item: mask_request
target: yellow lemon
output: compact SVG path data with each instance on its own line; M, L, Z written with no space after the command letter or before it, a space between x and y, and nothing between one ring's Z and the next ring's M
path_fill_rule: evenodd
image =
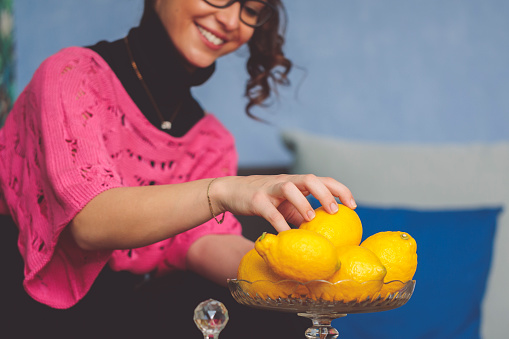
M252 282L260 280L266 280L274 282L280 281L284 279L274 272L258 253L254 248L246 253L241 260L238 268L237 275L237 279L242 280L246 280Z
M315 210L316 216L311 221L303 222L298 229L307 229L319 233L328 239L337 247L348 245L359 245L362 238L363 230L361 220L355 211L341 204L338 204L339 211L334 214L329 214L321 206Z
M377 255L367 248L360 246L344 246L337 249L338 257L342 264L340 269L333 276L330 281L334 282L344 280L352 279L362 283L363 282L373 280L383 280L387 273L386 269Z
M243 289L254 296L257 295L263 298L269 297L273 299L281 298L285 298L296 292L300 286L295 283L285 282L283 278L274 272L254 248L246 253L241 260L238 268L237 275L237 280L245 280L249 282L242 285Z
M338 260L335 246L326 238L319 234L312 231L300 229L293 229L281 232L277 235L266 233L259 237L255 243L255 249L267 263L274 272L285 278L304 282L317 279L329 279L339 268L340 264Z
M378 256L383 264L387 269L387 273L384 279L384 285L381 292L383 297L390 293L394 293L403 286L399 283L388 283L397 280L402 282L406 282L412 279L416 271L417 265L417 245L415 239L405 232L395 231L386 231L373 234L362 242L361 246L368 248Z
M337 248L337 254L342 266L329 280L333 285L320 292L319 297L326 300L341 300L348 302L355 300L362 301L375 296L381 289L383 284L383 280L387 272L386 269L378 257L370 250L360 246L349 245ZM315 295L316 290L310 288Z

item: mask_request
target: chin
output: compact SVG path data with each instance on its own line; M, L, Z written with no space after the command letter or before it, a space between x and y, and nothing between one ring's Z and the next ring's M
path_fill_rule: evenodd
M188 65L192 68L206 68L213 64L216 60L218 56L211 53L207 53L202 51L193 51L195 52L184 54L183 55L185 60Z
M187 60L188 65L192 68L206 68L212 65L215 61L215 59L210 59L206 60Z

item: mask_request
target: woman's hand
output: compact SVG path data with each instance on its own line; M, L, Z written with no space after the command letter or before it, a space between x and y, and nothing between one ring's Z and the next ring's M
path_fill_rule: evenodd
M317 198L328 213L335 214L338 209L335 197L338 197L343 204L354 209L356 205L351 192L346 186L331 178L308 175L265 175L229 177L219 178L213 182L210 188L210 196L214 212L216 215L226 211L241 215L258 215L268 220L278 232L290 229L287 221L297 226L304 221L312 220L315 215L314 210L306 198L310 193Z

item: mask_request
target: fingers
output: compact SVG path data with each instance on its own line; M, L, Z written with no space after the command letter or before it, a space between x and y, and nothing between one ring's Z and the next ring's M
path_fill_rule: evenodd
M324 184L329 190L333 196L338 197L342 204L352 209L356 209L357 205L353 196L352 192L343 184L337 181L332 178L326 177L322 177L321 179ZM313 195L322 203L319 197L314 194ZM336 208L337 211L337 205Z
M338 211L338 205L336 199L337 196L343 204L352 209L356 209L356 204L351 192L346 186L331 178L325 177L319 177L310 174L306 175L291 175L278 177L281 181L279 185L275 186L277 189L270 194L283 199L281 205L292 205L279 210L283 213L287 220L292 217L295 219L296 214L299 214L301 218L299 224L304 220L309 221L315 217L315 212L306 197L307 195L311 194L320 201L323 207L328 213L333 214Z
M307 191L320 201L323 207L328 213L333 214L337 212L338 208L334 193L330 190L335 187L335 181L322 178L314 175L308 174L303 177L305 187Z
M305 192L312 194L315 198L319 200L324 209L329 213L335 214L338 210L336 199L337 196L344 205L352 209L356 209L356 203L350 190L344 185L332 178L326 177L318 177L309 174L303 176L298 184L299 188L302 193L301 195L307 195Z
M285 231L290 229L290 227L285 219L281 213L277 209L273 204L266 200L265 199L265 203L260 206L260 215L270 223L278 233L279 232Z
M242 215L258 215L264 218L279 232L291 229L286 220L299 221L305 220L310 222L315 216L315 212L306 197L310 194L317 198L327 212L334 215L338 210L336 197L347 207L355 209L356 205L351 192L346 186L331 178L308 175L287 175L236 177L229 182L230 187L224 192L230 192L226 198L220 199L223 203L224 209Z
M280 185L281 194L290 204L294 206L303 218L308 221L312 220L315 216L315 212L306 197L305 191L300 190L294 183L290 181L286 181Z
M284 217L289 224L297 226L297 227L301 225L301 223L305 221L300 212L298 212L292 204L288 201L284 201L284 202L280 204L277 208ZM312 206L311 209L313 209Z

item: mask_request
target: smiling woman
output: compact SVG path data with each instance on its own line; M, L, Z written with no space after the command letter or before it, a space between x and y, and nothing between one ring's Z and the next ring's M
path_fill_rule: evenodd
M203 84L215 72L215 61L247 43L250 53L246 66L250 77L246 86L247 110L264 102L276 85L285 84L291 64L282 52L283 38L280 16L284 11L280 0L259 1L147 0L140 25L131 29L126 37L112 42L102 40L93 46L65 48L45 60L17 100L0 133L0 213L7 214L17 227L17 242L23 261L9 276L18 276L30 298L24 292L15 294L4 307L21 310L8 325L21 331L51 332L56 339L80 331L79 337L97 337L98 328L106 337L156 336L171 330L172 337L187 336L194 326L190 311L203 299L214 298L224 301L233 317L221 336L234 338L246 327L254 337L288 336L290 327L299 336L303 329L296 317L276 316L245 309L234 302L225 286L228 278L235 278L241 257L255 246L244 236L240 224L233 214L265 217L277 233L314 217L314 211L305 196L311 193L325 206L335 205L336 196L348 207L356 208L351 191L335 179L308 175L237 176L237 155L232 135L214 115L205 112L191 92L191 87ZM17 333L22 337L35 337L34 333ZM20 282L16 288L0 289L21 292ZM94 324L84 329L83 321ZM325 212L336 213L329 206ZM262 321L266 327L255 326Z

